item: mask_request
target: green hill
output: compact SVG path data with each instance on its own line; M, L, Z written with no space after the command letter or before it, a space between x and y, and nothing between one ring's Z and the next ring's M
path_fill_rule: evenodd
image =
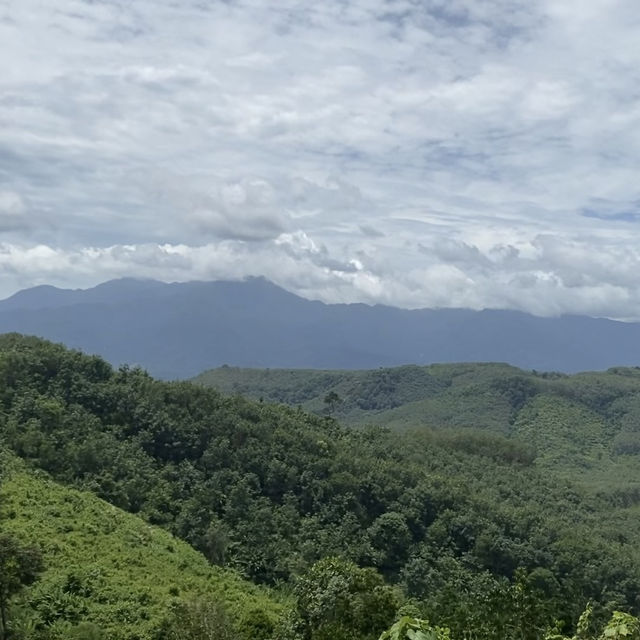
M420 429L473 429L496 433L530 446L535 453L537 466L578 479L597 490L640 495L640 369L620 367L604 372L590 372L572 375L526 371L500 363L432 365L425 367L411 366L363 371L258 370L223 367L205 372L195 379L196 383L230 394L239 393L266 401L287 403L323 415L330 415L351 426L374 424L397 430Z
M513 413L527 396L544 389L538 376L501 363L469 363L424 366L408 365L401 367L354 371L325 371L282 369L245 369L233 367L222 367L207 371L194 378L194 382L220 391L226 394L239 394L269 402L278 402L301 407L309 411L324 414L329 413L347 424L356 425L371 423L401 428L421 426L482 427L506 433ZM332 393L339 397L339 402L330 408L325 400Z
M296 619L278 633L278 640L316 639L320 609L330 617L339 589L353 590L338 603L344 611L369 604L362 591L395 595L386 602L408 603L414 613L450 628L457 638L540 640L558 620L570 631L590 599L598 622L608 619L615 608L637 613L640 588L640 532L637 526L640 498L628 483L599 492L587 491L551 469L557 459L533 452L527 430L546 423L536 444L551 449L558 441L541 437L545 431L570 440L573 428L557 429L554 422L578 407L577 422L590 436L585 450L573 442L572 465L583 468L610 439L609 424L626 430L635 405L627 387L634 388L633 372L616 374L620 389L585 377L579 384L553 391L563 402L545 402L550 386L566 380L523 373L505 365L440 367L402 368L400 372L359 372L367 394L351 397L398 405L376 412L399 410L429 385L430 398L442 398L442 415L447 415L446 393L467 401L464 420L472 420L474 403L481 394L487 395L482 428L459 427L454 404L447 413L453 420L443 429L346 428L329 416L317 416L296 408L224 396L214 390L185 382L161 383L139 369L113 369L104 361L38 339L0 335L0 434L9 448L32 468L46 470L57 482L91 491L107 501L169 531L202 552L210 563L236 570L251 581L294 594ZM394 617L391 605L364 630L362 620L353 620L360 630L334 640L375 640ZM504 398L499 413L492 413L495 397ZM66 518L64 526L72 536L77 527ZM360 412L374 411L361 402ZM342 384L351 384L347 371Z
M232 572L210 565L202 555L170 534L87 493L60 486L40 472L29 472L12 458L5 455L3 479L0 488L0 521L3 533L13 534L23 543L36 545L42 550L46 569L40 580L24 592L22 599L37 627L47 632L47 639L68 638L73 629L83 622L96 624L109 640L142 640L158 638L163 623L170 619L171 606L201 598L222 605L235 625L239 638L254 638L269 635L282 610L267 592L241 579Z

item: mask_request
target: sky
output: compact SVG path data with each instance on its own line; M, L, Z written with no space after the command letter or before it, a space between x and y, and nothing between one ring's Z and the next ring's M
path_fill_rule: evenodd
M38 284L85 288L119 276L174 281L234 279L261 275L300 295L329 302L365 302L407 307L514 308L545 316L570 313L640 320L640 17L636 0L325 0L316 4L294 0L0 0L0 298Z

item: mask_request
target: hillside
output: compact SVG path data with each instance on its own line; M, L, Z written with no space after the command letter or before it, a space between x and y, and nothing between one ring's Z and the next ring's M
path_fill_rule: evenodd
M42 550L46 569L40 579L23 594L23 601L36 628L48 631L49 640L66 638L83 623L95 624L109 640L142 640L157 638L164 623L171 619L172 606L201 599L224 606L235 625L238 637L248 639L269 635L281 612L281 607L266 593L229 571L210 565L202 555L170 534L87 493L60 486L41 473L32 473L6 453L2 458L2 482L0 486L0 520L2 532L13 534L23 543L35 544Z
M640 369L617 367L605 372L570 374L526 372L504 363L435 364L427 367L409 366L362 371L261 370L223 367L205 372L195 378L195 382L229 394L241 394L268 402L281 402L323 415L330 415L351 426L374 424L398 430L417 429L476 429L492 432L526 444L535 453L536 465L580 480L600 490L640 496Z
M537 469L530 447L488 431L454 430L392 431L377 427L359 430L345 428L331 418L308 414L301 410L222 395L194 384L158 382L142 371L124 368L115 372L105 361L36 339L9 335L0 337L0 433L9 447L32 466L48 471L57 481L89 489L113 504L162 527L199 549L211 563L236 569L252 581L295 590L324 558L335 568L334 556L376 570L365 577L374 594L383 577L398 602L410 600L413 610L437 624L448 625L459 639L473 634L480 640L519 636L526 640L540 640L557 619L571 630L590 599L600 623L619 607L637 614L640 588L640 538L637 497L609 492L591 493L549 471ZM363 634L353 635L359 640L375 640L392 621L393 611ZM316 595L323 602L331 580ZM313 606L304 594L297 606ZM296 640L295 632L277 640Z
M640 324L576 316L542 318L514 311L449 309L406 309L360 304L329 304L303 299L259 277L240 282L195 282L167 284L148 280L114 280L86 290L65 290L44 286L19 292L0 303L0 332L16 332L41 336L103 357L113 364L140 365L154 375L166 379L187 378L209 368L225 364L237 366L330 369L364 369L413 363L502 361L528 369L565 371L598 370L617 365L635 366L640 363Z

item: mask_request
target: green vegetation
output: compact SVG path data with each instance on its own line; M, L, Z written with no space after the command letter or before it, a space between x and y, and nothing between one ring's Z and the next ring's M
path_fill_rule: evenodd
M321 413L326 406L326 398L340 399L335 408L340 419L348 423L361 421L364 417L377 414L411 402L422 400L427 396L436 395L446 389L448 383L446 379L440 379L427 367L412 366L370 371L328 371L285 369L247 369L225 366L205 372L194 379L196 383L215 388L228 395L242 395L266 402L282 403L294 406L302 406L305 410Z
M538 467L572 478L597 491L606 492L628 502L640 502L640 369L619 367L607 371L571 375L528 372L503 364L475 364L471 363L402 367L364 371L257 370L225 367L208 371L195 378L196 382L228 394L241 393L250 397L302 407L318 414L327 413L327 397L332 399L330 415L353 427L375 424L398 430L420 429L485 431L501 435L530 447Z
M576 485L554 470L561 464L607 476L618 458L633 464L634 455L614 453L612 444L619 433L632 433L636 377L633 371L572 378L526 374L505 365L404 368L388 376L389 387L366 383L380 403L398 402L395 412L416 402L436 402L451 418L444 429L390 430L376 425L360 429L342 427L333 417L357 402L346 387L324 388L317 397L319 416L294 408L229 396L194 384L158 382L139 369L113 369L103 361L31 337L0 336L0 438L36 473L14 470L3 486L6 529L41 548L47 569L41 579L16 595L53 634L106 632L110 638L272 638L284 640L375 640L404 614L429 622L459 640L542 640L548 633L572 634L588 602L593 602L592 627L601 629L615 610L637 615L640 604L640 510L630 483ZM105 503L38 477L38 468L65 485L92 492L116 507L138 515L104 516ZM70 613L48 619L48 593L71 594ZM282 594L285 616L267 595L213 564L221 566ZM89 581L88 597L71 578L101 560L97 585ZM472 408L479 396L479 424L471 430ZM408 372L412 381L400 389L395 378ZM460 424L456 423L452 397L460 400ZM424 380L432 399L418 399ZM170 533L194 546L203 556L171 538ZM424 630L407 627L402 633L410 637Z
M568 638L558 633L550 632L545 636L545 640L597 640L630 640L640 640L640 619L623 612L615 611L606 626L600 631L595 631L593 623L593 606L589 603L577 623L576 633L572 638Z
M614 612L610 620L600 632L593 632L592 627L593 606L589 605L579 619L575 636L568 638L552 630L543 636L545 640L640 640L640 620L633 616L618 611ZM450 629L430 625L429 621L403 616L388 630L381 635L379 640L451 640Z
M426 620L416 619L408 616L404 616L387 631L380 636L380 640L450 640L451 637L448 629L438 627L434 628Z
M234 621L234 632L241 638L267 637L279 618L281 607L264 591L242 580L232 572L210 565L202 555L170 534L108 504L93 495L57 485L40 473L30 473L5 454L4 459L4 477L0 493L3 537L19 540L26 550L39 549L46 569L36 582L34 576L24 582L32 585L22 590L13 601L13 638L19 637L19 628L29 628L28 638L63 639L93 627L104 637L112 640L161 638L160 631L173 623L173 614L192 609L197 598L216 608ZM254 635L256 622L263 626L268 623L263 636ZM4 554L0 553L3 570L0 585L7 581ZM38 568L38 560L31 557L26 568ZM192 626L197 616L189 615Z
M9 607L12 599L25 587L34 582L43 569L40 550L34 546L26 546L19 541L17 537L5 533L0 536L0 639L5 640L10 636L10 616Z
M295 606L280 630L279 636L287 640L333 640L337 638L377 638L381 630L392 623L400 603L398 596L391 587L385 585L380 575L371 569L362 569L353 563L336 558L326 558L316 563L298 582L295 589Z

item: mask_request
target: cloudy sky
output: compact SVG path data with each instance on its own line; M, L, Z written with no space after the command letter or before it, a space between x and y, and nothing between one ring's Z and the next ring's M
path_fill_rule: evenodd
M81 288L124 275L172 281L228 279L260 274L306 297L418 307L518 308L545 316L569 312L629 319L640 319L640 11L635 0L330 0L314 3L293 0L0 0L0 297L39 283Z

